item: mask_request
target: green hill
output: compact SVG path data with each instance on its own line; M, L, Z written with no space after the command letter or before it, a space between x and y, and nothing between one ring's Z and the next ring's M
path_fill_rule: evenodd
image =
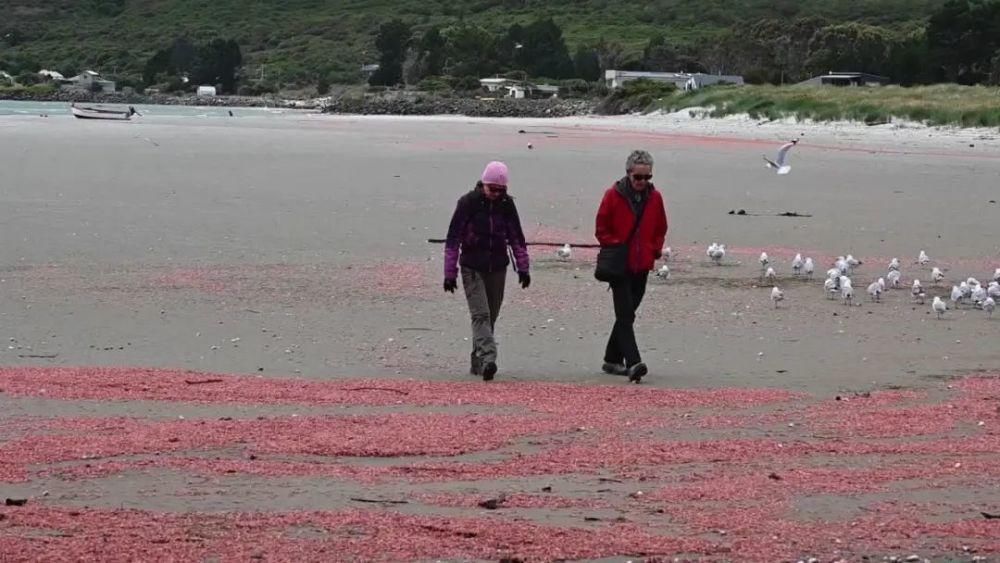
M343 0L45 0L0 0L0 66L38 66L70 73L89 67L126 82L138 79L149 56L182 35L199 44L216 38L235 39L243 50L243 77L266 77L290 85L314 84L320 76L336 82L357 81L361 63L377 61L373 37L381 23L396 16L413 25L417 32L433 25L450 25L463 20L500 34L512 23L524 23L549 16L562 28L571 53L579 46L591 46L603 38L620 44L628 51L638 53L652 36L661 34L681 49L705 43L730 28L738 28L763 18L799 18L816 15L832 22L859 22L899 30L914 24L922 25L943 0L501 0Z

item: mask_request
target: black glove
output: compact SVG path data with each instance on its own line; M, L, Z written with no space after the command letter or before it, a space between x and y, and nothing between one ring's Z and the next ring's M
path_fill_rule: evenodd
M531 278L529 273L525 272L518 272L519 281L523 290L529 287L531 282Z
M457 280L452 278L445 278L443 285L444 291L454 293L457 288Z

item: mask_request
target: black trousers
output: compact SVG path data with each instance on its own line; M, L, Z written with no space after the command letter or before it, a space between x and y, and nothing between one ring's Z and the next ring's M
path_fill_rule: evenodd
M615 317L615 322L608 341L604 358L605 362L620 364L631 366L641 362L633 326L636 312L643 298L646 288L648 277L648 271L637 274L631 274L622 280L611 284Z

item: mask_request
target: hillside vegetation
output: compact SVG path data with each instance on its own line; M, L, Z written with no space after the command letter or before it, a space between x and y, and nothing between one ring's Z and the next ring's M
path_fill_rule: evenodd
M943 5L943 0L483 0L343 0L45 0L0 0L0 68L50 67L67 74L89 67L123 81L139 81L148 59L180 36L198 44L217 39L233 39L242 47L242 80L265 78L288 86L313 84L320 80L349 83L360 80L359 65L379 60L374 40L380 25L395 17L405 21L418 34L434 26L472 25L501 35L511 24L550 18L561 28L570 53L602 43L613 46L615 62L639 64L649 40L660 35L672 49L710 62L713 67L733 67L725 53L709 52L711 46L738 45L748 40L739 34L753 22L768 18L784 21L820 17L824 22L862 24L894 36L922 28L929 16Z

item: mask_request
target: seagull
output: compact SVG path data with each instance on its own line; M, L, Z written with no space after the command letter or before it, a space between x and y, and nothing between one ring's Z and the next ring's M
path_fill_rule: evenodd
M766 252L762 252L759 258L759 261L762 267L762 271L763 269L764 271L769 263L769 258Z
M886 285L884 278L880 277L877 281L877 282L880 287L880 289L883 293L885 291Z
M827 278L824 283L824 288L827 293L828 299L833 299L839 289L837 286L837 282L832 278Z
M880 296L883 290L881 285L877 281L872 283L867 287L867 292L870 296L873 302L880 302Z
M798 139L792 139L792 140L782 145L779 149L775 161L770 160L765 156L763 157L767 167L775 170L778 175L785 175L789 173L792 167L787 163L787 155L791 148L797 144Z
M838 268L832 268L827 271L827 277L834 280L839 289L839 279L841 275L843 275L842 271Z
M849 273L853 273L853 269L862 264L862 262L856 259L850 254L848 254L845 260L847 264Z
M663 248L661 253L664 261L669 261L672 255L672 249L670 246L666 246L668 247Z
M899 270L890 270L887 275L889 286L895 289L899 289L901 274Z
M958 286L953 285L950 298L953 303L955 303L956 309L964 296L963 290Z
M853 288L850 283L849 279L845 282L843 278L841 281L841 296L845 305L852 304L853 296Z
M664 263L656 272L656 276L665 279L669 279L670 275L670 271L668 266Z
M971 296L971 300L977 307L981 307L983 303L987 298L987 291L981 286L976 286L973 290Z
M804 267L803 265L804 272L807 277L812 277L815 267L812 258L807 257L804 262Z
M944 301L939 296L935 296L932 305L932 310L937 314L937 318L940 319L945 311L948 309Z
M712 242L714 243L710 244L706 250L706 256L710 258L712 258L712 256L714 252L718 247L718 243Z
M1000 299L1000 282L994 281L989 284L987 291L988 297L991 297L995 299Z
M935 285L944 279L942 271L936 266L932 268L931 277L932 281Z
M987 314L991 318L996 305L995 301L992 297L988 297L983 303L983 309Z
M919 279L914 279L913 284L911 290L911 296L916 299L922 304L923 304L926 295L923 290L922 286Z
M892 258L889 264L888 268L891 272L893 270L897 271L900 270L900 263L898 258L894 257L895 258Z
M778 303L784 299L784 293L777 286L773 286L771 293L771 299L774 303L775 308L778 308Z
M571 255L571 246L567 243L560 248L556 250L556 253L559 258L566 260L570 259Z
M765 273L765 278L766 278L771 281L774 281L776 277L776 273L773 267L768 267Z
M720 265L722 260L725 256L726 252L725 245L723 244L719 244L709 248L709 257L716 265Z
M841 274L848 274L849 266L845 258L841 256L837 259L835 263L835 267L839 270Z
M993 280L996 282L1000 283L1000 268L996 268L994 273L993 276Z
M958 287L961 292L962 298L967 298L971 297L972 291L972 286L967 282L963 280Z
M795 257L792 262L793 275L799 276L804 264L801 254L797 253Z
M917 258L917 263L921 265L925 265L931 260L923 249L919 253L918 260Z

